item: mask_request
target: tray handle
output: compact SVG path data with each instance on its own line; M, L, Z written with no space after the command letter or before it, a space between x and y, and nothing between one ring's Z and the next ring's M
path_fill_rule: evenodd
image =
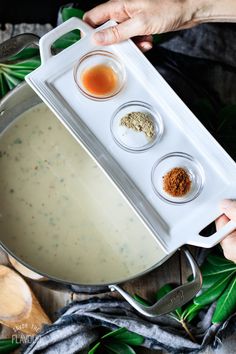
M193 237L192 239L188 240L188 244L192 245L206 248L210 248L216 245L228 235L232 232L236 230L236 224L235 222L231 220L224 226L216 232L213 235L204 237L199 235L199 234Z
M75 17L72 17L72 18L66 21L57 27L46 34L40 39L39 44L40 53L42 64L45 64L47 60L48 60L52 57L51 48L52 44L58 39L62 36L71 31L78 29L83 32L84 35L88 35L92 30L92 27L90 26L80 19Z
M159 300L152 306L145 306L136 301L136 300L118 285L110 285L109 288L113 291L118 291L130 304L134 308L140 313L145 316L150 317L156 317L171 312L177 308L182 306L193 298L198 292L201 288L202 284L202 278L200 270L194 258L190 252L186 247L181 248L184 252L188 260L192 270L193 276L193 280L178 287L170 292L165 296Z

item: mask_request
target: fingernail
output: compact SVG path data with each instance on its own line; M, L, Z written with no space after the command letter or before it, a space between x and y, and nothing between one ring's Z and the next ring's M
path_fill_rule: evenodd
M220 207L223 209L228 209L232 207L234 205L235 201L227 199L223 200L220 204Z
M98 43L104 43L105 41L105 36L104 32L100 31L102 32L96 32L94 35L94 40Z
M147 51L151 49L152 49L152 45L148 43L144 43L143 45L142 43L142 48Z

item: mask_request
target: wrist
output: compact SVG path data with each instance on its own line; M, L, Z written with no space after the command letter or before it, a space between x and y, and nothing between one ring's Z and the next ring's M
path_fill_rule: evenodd
M189 5L192 10L192 21L197 24L204 22L207 22L207 19L208 19L213 15L214 9L213 11L214 4L214 0L193 0L189 0ZM206 18L206 21L203 20L205 20Z
M197 24L208 22L236 22L236 0L199 0L201 1L194 0L190 0L190 5L194 9L193 14L192 21Z

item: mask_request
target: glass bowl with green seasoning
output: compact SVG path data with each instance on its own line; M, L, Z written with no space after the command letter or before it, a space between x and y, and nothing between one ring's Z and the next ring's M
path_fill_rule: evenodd
M173 152L162 157L153 165L151 177L154 190L158 197L169 203L176 204L184 204L194 200L198 197L203 188L205 178L204 171L200 163L190 155L180 152Z
M114 113L111 119L111 133L116 143L123 149L130 152L141 152L146 150L150 148L160 140L162 136L164 128L162 119L159 113L154 110L152 106L146 103L139 101L130 101L120 106Z

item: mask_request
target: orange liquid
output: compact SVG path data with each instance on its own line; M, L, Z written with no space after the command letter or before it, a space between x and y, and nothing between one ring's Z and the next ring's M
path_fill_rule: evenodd
M83 86L90 94L98 96L106 96L113 93L116 90L118 82L118 78L117 75L111 67L103 64L100 64L85 70L82 75L82 82Z

